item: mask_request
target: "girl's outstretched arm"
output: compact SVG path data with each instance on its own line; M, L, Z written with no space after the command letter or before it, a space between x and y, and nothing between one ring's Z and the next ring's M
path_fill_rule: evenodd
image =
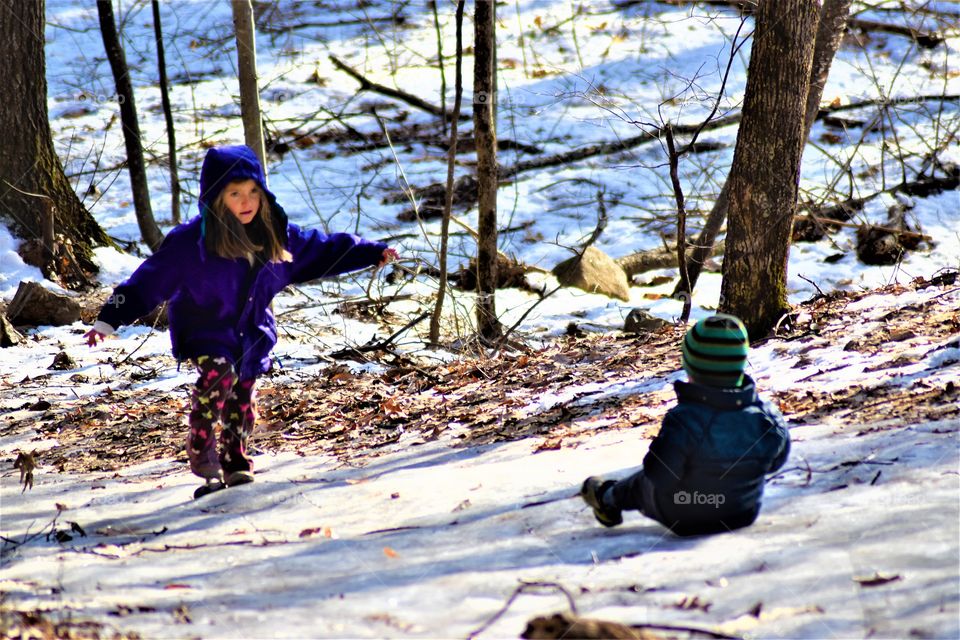
M325 234L315 229L304 230L294 224L288 224L289 249L294 258L288 268L290 282L304 282L318 278L330 277L373 266L382 266L396 258L396 252L388 247L385 243L369 241L349 233L341 233Z

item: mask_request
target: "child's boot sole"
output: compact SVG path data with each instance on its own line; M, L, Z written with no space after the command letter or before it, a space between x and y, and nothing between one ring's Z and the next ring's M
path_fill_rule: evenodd
M231 487L254 482L254 474L249 471L236 471L228 474L226 477L226 486Z

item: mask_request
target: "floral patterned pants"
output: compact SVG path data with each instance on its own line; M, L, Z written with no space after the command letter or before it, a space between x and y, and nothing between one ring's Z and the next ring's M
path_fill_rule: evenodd
M216 477L221 468L226 475L236 471L252 471L252 462L246 453L246 442L253 430L257 418L255 395L256 379L240 380L233 364L227 358L216 356L199 356L195 361L199 376L191 396L191 408L188 420L189 426L187 446L191 469L194 473L203 477ZM219 456L217 452L215 428L218 421L222 424L219 440Z

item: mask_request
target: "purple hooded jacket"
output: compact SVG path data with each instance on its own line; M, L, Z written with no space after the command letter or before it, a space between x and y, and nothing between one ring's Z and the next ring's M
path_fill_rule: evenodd
M271 300L287 285L340 274L378 264L387 244L367 241L347 233L324 234L316 230L304 230L291 223L271 192L266 189L263 171L253 151L247 146L228 146L210 149L201 171L200 215L170 231L159 248L125 281L118 286L97 318L114 328L129 324L152 311L160 302L169 301L168 314L173 354L180 361L203 355L225 356L235 363L240 379L250 379L268 371L271 366L270 354L277 341L276 321L270 307ZM246 259L228 259L207 253L202 235L209 207L229 181L255 179L268 201L278 227L286 229L285 247L293 256L292 262L268 262L256 271Z

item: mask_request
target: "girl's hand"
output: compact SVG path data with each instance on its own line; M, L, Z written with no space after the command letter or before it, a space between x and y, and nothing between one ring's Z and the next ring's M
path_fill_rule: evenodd
M383 251L380 262L378 264L378 268L382 268L387 264L394 261L399 259L399 254L395 249L391 248L387 248Z
M103 342L105 338L105 335L91 328L87 333L84 334L84 338L86 338L88 346L92 348L92 347L96 346L98 342Z

